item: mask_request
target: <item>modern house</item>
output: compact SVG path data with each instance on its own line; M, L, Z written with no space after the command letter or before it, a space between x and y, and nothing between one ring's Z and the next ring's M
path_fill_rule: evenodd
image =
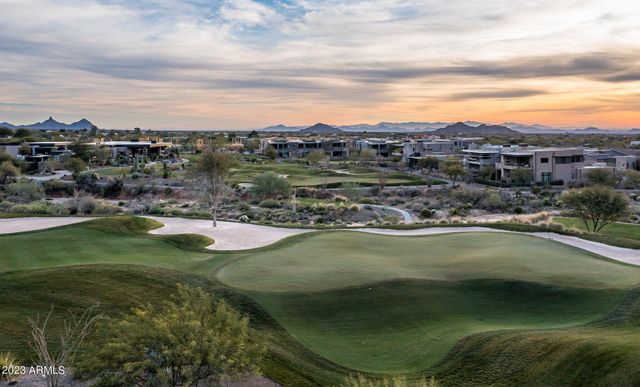
M416 165L419 161L421 159L427 156L438 156L442 157L453 154L455 150L455 144L453 140L417 140L413 141L407 141L397 146L402 146L402 162L410 166Z
M490 168L495 170L496 164L500 162L501 151L506 148L500 145L493 145L487 144L475 149L467 149L462 151L465 156L464 161L465 166L469 173L473 177L477 177L479 171L484 168ZM505 147L509 150L513 150L515 147Z
M331 138L327 139L322 139L278 138L273 138L269 139L260 139L260 152L265 154L267 149L271 147L275 149L279 158L304 158L314 151L323 151L328 157L337 159L349 157L349 148L347 140Z
M376 158L388 158L392 155L394 148L401 142L392 140L384 139L357 139L355 145L356 151L361 151L369 149L374 150Z
M496 164L497 179L506 181L511 180L513 171L517 169L522 170L529 171L531 181L538 183L549 183L566 184L570 182L578 182L580 179L580 171L585 165L585 157L583 148L532 148L524 147L517 150L509 151L502 151L500 157L500 162Z
M619 150L609 149L605 150L591 149L585 149L585 158L587 162L598 163L613 167L614 171L621 172L630 169L637 169L638 165L638 156L632 155Z

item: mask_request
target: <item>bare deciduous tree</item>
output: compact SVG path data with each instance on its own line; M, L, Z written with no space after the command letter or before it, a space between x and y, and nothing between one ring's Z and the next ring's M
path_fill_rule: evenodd
M233 165L233 159L230 154L223 152L218 152L208 149L203 154L196 166L193 183L196 188L203 193L210 208L213 222L213 227L217 227L217 211L225 196L231 190L226 181L231 173L231 169Z
M75 355L78 349L84 340L90 333L93 324L104 317L94 312L100 306L97 304L87 308L80 316L69 310L70 317L63 322L63 326L59 332L59 342L57 351L52 351L49 346L47 331L47 327L53 311L53 305L47 315L43 317L39 315L34 319L29 318L28 321L31 328L31 340L27 342L36 354L40 365L44 367L48 370L55 370L59 367L72 367ZM48 372L45 375L49 387L57 387L61 380L63 374L56 372Z

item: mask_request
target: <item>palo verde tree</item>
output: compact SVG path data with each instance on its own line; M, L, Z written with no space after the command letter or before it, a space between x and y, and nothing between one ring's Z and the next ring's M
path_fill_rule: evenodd
M623 194L605 186L592 186L577 190L573 190L564 193L561 197L561 201L565 207L571 210L572 214L583 221L588 232L597 233L608 224L621 218L627 214L629 205L627 197Z
M203 195L210 209L213 223L213 227L217 227L217 211L224 198L230 190L227 182L231 173L231 169L234 163L232 156L228 153L207 149L197 163L195 169L193 179L193 184Z
M250 190L253 195L260 200L271 199L275 199L279 197L288 197L291 191L291 187L288 181L283 177L279 176L273 172L269 172L256 176L253 181L253 185Z
M263 344L252 337L248 317L241 315L222 300L218 300L202 289L178 284L177 293L160 306L147 305L136 308L128 315L104 325L99 332L103 339L95 341L95 348L88 359L81 366L81 371L87 376L97 376L109 385L150 386L218 386L223 378L231 378L257 373L265 348Z
M454 187L456 183L465 173L464 164L460 160L453 158L449 158L442 163L442 169L445 174L450 177L453 183Z

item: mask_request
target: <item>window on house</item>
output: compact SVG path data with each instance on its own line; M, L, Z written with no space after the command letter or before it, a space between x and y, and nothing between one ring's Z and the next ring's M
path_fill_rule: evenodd
M541 175L542 181L543 183L547 183L551 181L551 172L542 172Z
M548 163L549 163L549 158L544 157L543 159L542 157L540 162L545 164Z

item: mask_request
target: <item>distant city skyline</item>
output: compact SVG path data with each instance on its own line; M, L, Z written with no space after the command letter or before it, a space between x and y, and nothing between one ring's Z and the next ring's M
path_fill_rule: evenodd
M509 122L563 127L640 128L640 3L631 0L493 1L395 0L366 1L308 0L192 0L186 1L150 0L0 0L0 85L0 121L27 125L51 117L70 123L84 117L104 128L248 129L278 124L297 126L321 122L338 125L418 121L452 122L469 120L498 124Z

